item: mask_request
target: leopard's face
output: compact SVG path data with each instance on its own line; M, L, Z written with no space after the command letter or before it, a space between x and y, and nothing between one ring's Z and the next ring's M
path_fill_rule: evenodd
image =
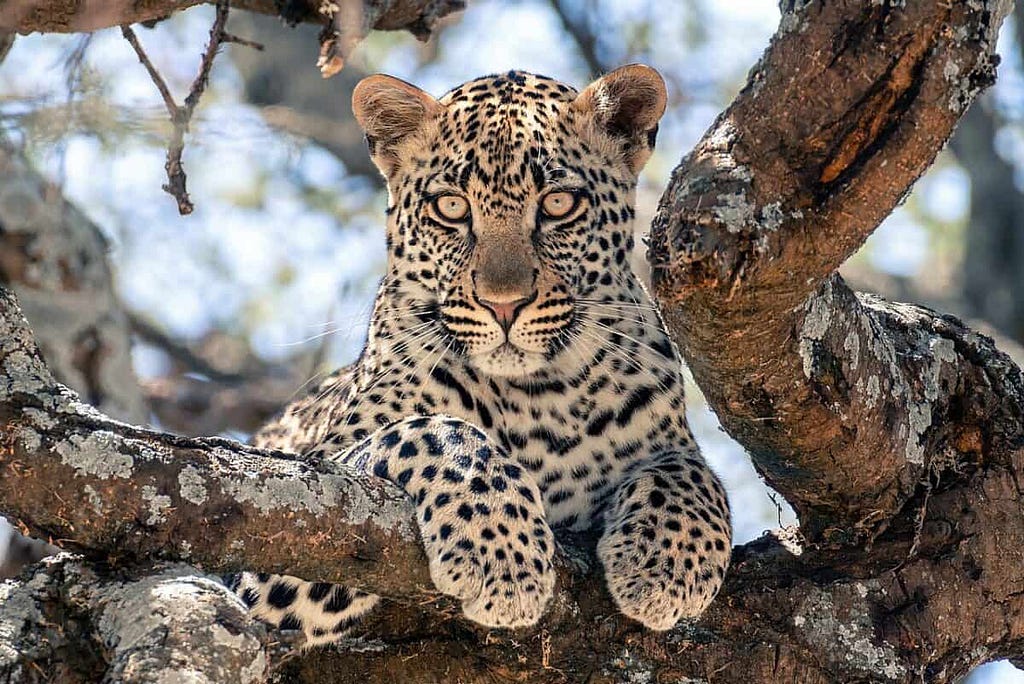
M582 96L559 82L518 71L468 82L436 101L417 99L427 113L413 130L384 150L373 132L383 130L366 123L371 150L388 179L389 198L387 287L394 293L396 324L409 336L439 324L444 353L464 355L472 366L487 374L510 377L532 375L585 341L576 333L579 304L602 297L601 290L614 288L628 277L638 153L645 159L653 142L652 125L644 133L643 150L630 154L623 140L596 123L594 110L580 104Z

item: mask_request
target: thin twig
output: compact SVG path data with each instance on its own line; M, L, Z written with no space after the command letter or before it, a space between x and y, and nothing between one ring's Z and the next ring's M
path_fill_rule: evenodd
M176 103L165 81L149 59L133 30L127 25L121 26L122 34L132 47L160 93L170 116L173 129L168 146L165 168L169 182L161 187L175 198L181 215L188 215L195 209L189 197L186 185L187 179L181 159L184 148L184 138L188 130L195 109L208 84L210 72L218 50L222 42L231 39L235 42L242 40L225 33L224 29L229 11L229 0L218 0L216 7L216 16L210 31L210 38L202 57L199 71L182 106Z
M162 97L169 114L173 120L177 114L178 106L175 102L164 79L154 66L143 49L134 32L130 26L126 25L121 26L122 34L135 51L139 60L146 69L151 79L156 86Z
M186 117L191 119L191 115L208 84L209 76L216 55L224 36L224 31L229 11L229 0L218 0L216 7L216 16L210 31L209 42L203 55L199 72L190 89L189 95L185 99Z
M264 51L265 47L263 44L256 41L240 37L227 32L222 32L221 38L222 42L238 44L244 46L249 47L258 51Z
M771 490L767 490L766 493L771 502L775 505L777 514L777 520L779 529L784 527L782 519L783 509L777 498L775 493Z

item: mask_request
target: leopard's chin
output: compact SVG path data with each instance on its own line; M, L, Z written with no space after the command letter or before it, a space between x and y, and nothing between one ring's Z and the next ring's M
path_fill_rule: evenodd
M524 350L506 341L499 346L486 352L470 356L470 361L473 366L483 373L494 376L513 378L527 377L547 367L548 359L546 354Z

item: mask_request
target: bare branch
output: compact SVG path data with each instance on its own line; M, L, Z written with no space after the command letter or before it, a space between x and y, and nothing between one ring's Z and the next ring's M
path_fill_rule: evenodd
M176 104L163 78L148 57L130 26L126 25L121 26L122 34L135 51L160 93L170 116L173 130L168 148L165 166L169 181L161 188L176 199L180 215L192 214L194 206L190 200L186 186L187 179L182 162L182 155L184 148L184 137L188 129L195 109L207 86L214 58L225 35L224 30L229 11L228 0L218 0L215 19L211 28L209 41L203 55L198 73L182 106Z
M0 29L6 29L25 34L33 32L88 32L110 27L157 21L194 6L214 3L218 0L155 0L148 2L112 2L108 0L6 0L0 7ZM364 5L378 17L372 28L379 30L407 30L421 38L428 34L438 19L464 8L465 0L364 0ZM324 23L324 18L319 12L321 4L318 0L291 0L284 2L273 0L236 0L234 7L238 9L280 17L293 25L298 22Z
M0 365L8 375L0 388L0 464L6 475L0 482L3 513L26 524L35 535L58 540L63 547L123 560L168 557L188 559L216 572L256 566L269 571L296 570L290 547L305 546L310 552L302 572L315 577L336 560L363 575L367 561L386 549L392 561L404 557L413 574L394 583L413 592L431 587L417 539L414 516L401 491L332 463L312 464L216 438L190 439L130 427L110 420L87 407L53 381L38 354L10 293L0 290ZM373 574L389 586L397 574L382 565ZM217 521L218 535L208 535L209 521ZM41 497L51 503L39 507Z
M217 53L224 38L224 30L229 12L229 0L218 0L216 7L216 13L214 21L209 33L209 40L201 60L199 72L193 82L184 103L184 116L186 123L190 120L197 105L208 84L211 69Z
M140 62L145 68L151 79L161 95L166 108L172 120L177 119L179 108L162 76L152 63L131 27L125 24L120 28L124 37L134 50Z
M184 671L196 679L227 684L255 684L266 682L278 654L264 626L250 618L241 602L222 585L194 567L180 565L158 566L146 577L106 577L69 553L44 561L31 576L0 585L0 621L6 626L0 635L0 676L4 682L82 684L103 680L139 684L161 681L179 681Z
M264 45L259 42L237 36L227 32L222 32L222 38L223 42L227 42L245 46L261 52L265 49Z

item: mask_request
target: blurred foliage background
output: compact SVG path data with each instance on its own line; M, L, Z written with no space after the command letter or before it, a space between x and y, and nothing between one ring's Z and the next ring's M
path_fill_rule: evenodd
M670 106L639 192L638 231L645 228L672 169L741 86L778 24L778 9L772 0L686 0L667 4L648 0L472 0L464 13L444 19L430 43L420 43L406 33L374 33L358 48L341 74L325 82L316 68L316 27L285 28L276 18L233 12L227 30L265 45L265 50L230 44L214 65L212 80L193 121L184 156L195 213L181 218L172 198L161 191L169 123L159 94L117 29L89 35L20 37L0 65L0 135L98 226L107 241L116 291L128 313L133 335L132 362L146 392L154 426L195 434L223 433L244 438L259 422L323 373L353 360L360 350L384 255L382 182L370 162L348 105L352 86L365 74L383 70L439 94L478 75L520 67L582 86L603 70L633 61L658 67L670 85ZM1024 11L1019 7L1003 31L998 82L968 114L948 148L907 199L843 270L854 286L954 313L996 338L1021 363L1024 333L1024 89L1021 44ZM694 386L689 413L700 443L731 491L738 543L795 519L758 478L742 449L723 433ZM214 10L205 5L136 33L180 101L195 75ZM1024 682L1024 675L1003 662L977 670L970 681Z

